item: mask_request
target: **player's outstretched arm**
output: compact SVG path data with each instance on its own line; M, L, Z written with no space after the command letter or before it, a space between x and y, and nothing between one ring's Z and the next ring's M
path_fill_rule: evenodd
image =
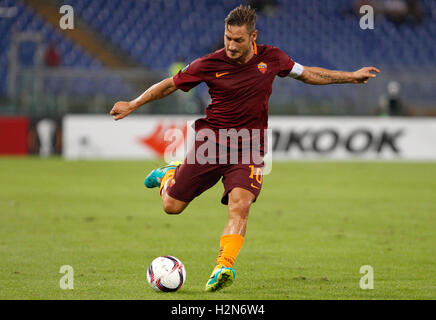
M177 90L174 82L172 76L160 82L155 84L148 89L137 98L129 102L123 101L116 102L110 112L110 115L112 115L114 120L119 120L127 116L132 112L141 106L152 101L164 98L165 97Z
M352 72L336 71L325 69L317 67L305 67L301 75L295 78L308 84L319 85L335 84L352 83L357 84L362 83L366 84L370 78L376 78L376 73L380 73L380 70L374 67L365 67L356 71Z

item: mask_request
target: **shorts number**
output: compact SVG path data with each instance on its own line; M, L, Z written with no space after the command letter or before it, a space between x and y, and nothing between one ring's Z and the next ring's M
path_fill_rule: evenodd
M256 176L256 180L260 185L262 182L263 177L262 173L262 169L260 168L256 168L256 174L255 171L255 167L254 165L250 165L251 172L249 178L254 179L254 175Z

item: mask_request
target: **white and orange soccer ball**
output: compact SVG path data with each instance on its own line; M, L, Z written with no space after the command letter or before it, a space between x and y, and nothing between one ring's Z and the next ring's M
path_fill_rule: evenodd
M185 268L183 264L180 260L175 257L171 256L160 256L153 260L150 265L147 271L147 279L152 289L156 291L165 292L174 292L180 289L186 280L186 272Z

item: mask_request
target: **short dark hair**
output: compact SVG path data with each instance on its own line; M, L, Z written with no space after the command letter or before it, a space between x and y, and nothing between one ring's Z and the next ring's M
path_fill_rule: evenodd
M250 34L255 30L255 26L257 17L255 9L254 9L249 5L245 6L241 5L231 11L226 18L225 21L226 26L228 25L237 26L241 26L246 25L247 29Z

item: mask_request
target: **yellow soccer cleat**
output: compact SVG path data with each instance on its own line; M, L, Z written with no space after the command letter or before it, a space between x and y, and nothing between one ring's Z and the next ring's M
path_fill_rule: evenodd
M232 284L235 278L235 271L231 268L226 267L222 265L217 265L214 269L212 273L210 278L206 284L205 289L205 291L209 292L213 292L229 286Z

